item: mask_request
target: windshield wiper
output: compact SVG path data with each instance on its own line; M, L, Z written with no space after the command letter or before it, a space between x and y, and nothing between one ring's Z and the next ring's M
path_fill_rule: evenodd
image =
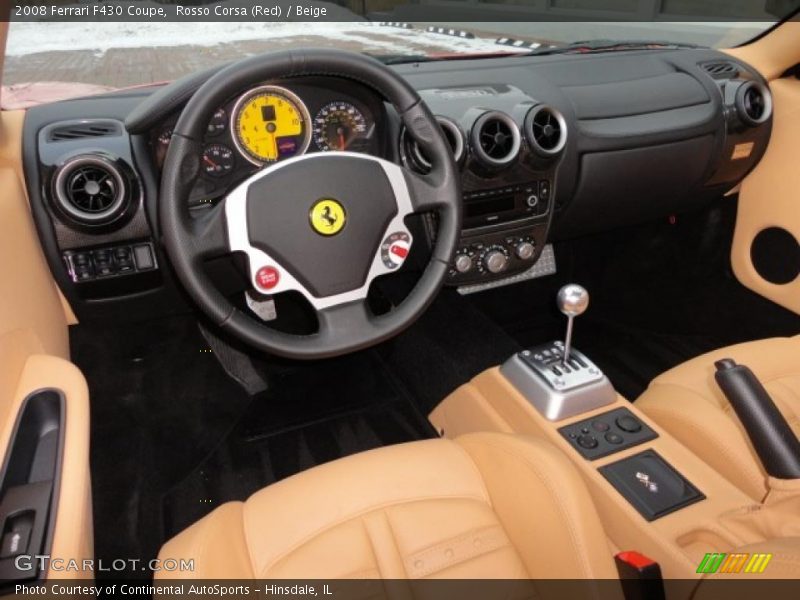
M694 44L654 40L617 40L598 39L574 42L563 46L543 47L532 50L528 55L545 55L577 53L575 54L636 50L649 50L699 48L705 47Z

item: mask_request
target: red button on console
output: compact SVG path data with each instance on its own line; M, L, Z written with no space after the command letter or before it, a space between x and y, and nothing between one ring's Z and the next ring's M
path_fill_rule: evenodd
M255 280L258 287L265 290L271 290L279 284L280 274L276 268L270 266L259 268L256 274Z

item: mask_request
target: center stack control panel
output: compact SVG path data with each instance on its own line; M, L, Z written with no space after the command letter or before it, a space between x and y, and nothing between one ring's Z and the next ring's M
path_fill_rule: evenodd
M556 175L567 141L567 121L558 109L540 102L512 85L487 85L422 90L420 94L434 113L452 150L456 164L460 168L463 193L463 226L458 246L449 270L447 284L455 286L470 286L497 282L531 270L545 248L554 200ZM404 130L401 134L400 155L407 167L421 173L427 173L432 165L415 141Z

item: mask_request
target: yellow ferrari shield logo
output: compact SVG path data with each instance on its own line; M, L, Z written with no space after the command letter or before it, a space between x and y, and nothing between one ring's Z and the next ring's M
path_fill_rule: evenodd
M346 213L344 207L337 201L333 199L325 198L316 202L311 209L310 214L310 222L313 229L318 233L325 236L331 236L340 232L343 228L346 222Z

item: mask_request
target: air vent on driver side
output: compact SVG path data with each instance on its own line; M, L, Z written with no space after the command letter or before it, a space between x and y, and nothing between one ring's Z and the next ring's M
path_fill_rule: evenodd
M552 158L561 152L566 145L567 133L566 121L560 111L545 105L539 105L531 109L525 117L525 131L526 139L532 151L543 158Z
M422 173L428 173L432 167L430 161L414 139L408 133L404 127L401 136L401 155L405 164L416 171ZM466 154L465 136L460 128L454 121L442 116L435 116L453 153L454 160L457 165L461 164Z
M765 122L771 117L772 111L772 98L769 89L763 84L754 80L743 82L736 91L735 100L736 111L740 119L746 124L750 126L756 126Z
M49 142L56 142L76 140L88 138L109 137L122 135L122 127L120 123L116 121L102 120L93 120L91 121L77 121L69 123L60 123L50 128L46 133L46 140Z
M125 210L129 198L128 187L121 171L112 161L98 155L82 155L70 159L61 166L55 175L53 194L58 208L68 217L80 223L93 226L107 224L119 217Z
M510 165L518 156L521 143L521 136L517 125L511 117L505 113L497 111L489 111L482 114L475 122L471 131L471 142L474 155L483 165L492 168L501 168Z
M725 79L734 78L739 75L739 67L734 63L727 61L714 61L701 64L701 67L715 79Z

